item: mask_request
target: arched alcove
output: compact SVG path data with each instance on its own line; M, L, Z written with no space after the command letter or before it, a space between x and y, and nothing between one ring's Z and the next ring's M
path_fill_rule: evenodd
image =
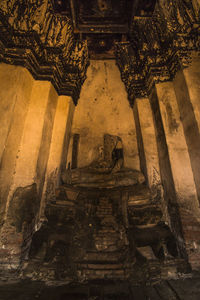
M78 167L83 167L89 165L96 157L98 147L103 145L103 138L104 134L109 134L119 136L122 140L124 152L124 162L126 167L140 170L135 124L134 120L133 111L129 104L125 87L121 79L120 72L116 64L115 60L91 60L87 72L87 77L82 87L79 102L75 109L72 125L71 136L72 139L74 134L79 134L78 159L77 157ZM71 148L68 152L68 164L71 160L72 154L72 140L71 142Z

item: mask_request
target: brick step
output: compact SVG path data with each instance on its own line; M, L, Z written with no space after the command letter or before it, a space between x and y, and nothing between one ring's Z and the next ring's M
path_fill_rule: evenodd
M89 280L107 279L112 280L124 280L127 278L126 271L121 269L122 270L90 270L87 269L83 270L79 270L79 276L82 277L86 278Z
M105 202L106 203L110 203L108 198L99 198L99 203Z
M120 260L112 260L114 261L108 260L91 260L91 259L89 260L83 259L79 261L75 261L75 264L76 262L77 266L86 265L97 265L95 266L107 265L112 266L110 265L115 265L122 264L118 261ZM98 269L102 269L100 266ZM111 269L113 269L112 267Z
M99 201L98 206L99 207L112 207L112 204L108 202L104 201L103 203L103 201Z
M102 207L104 206L99 207L98 205L97 209L97 213L99 211L105 211L112 212L112 210L113 212L112 207L104 207L106 206Z
M109 233L111 234L107 233L105 234L94 234L93 236L95 240L99 240L100 242L100 240L105 241L113 241L111 242L118 240L119 238L119 234L117 234Z
M113 211L112 205L98 205L97 207L97 211L100 210Z
M113 219L113 217L110 213L110 215L106 213L104 214L105 213L98 214L97 212L96 216L99 218L103 219L108 217L112 217Z
M96 215L97 214L98 215L102 214L103 215L112 215L112 210L104 209L97 209Z
M96 246L99 252L100 251L106 251L108 253L110 252L111 253L115 252L120 248L118 247L117 246L113 244L109 244L109 246L106 242L105 245L102 245L102 243L98 243L98 241L96 241Z
M100 213L106 213L110 215L113 213L113 210L108 208L97 208L96 212L97 214Z
M100 246L102 243L102 246L109 245L113 245L113 246L115 245L117 247L118 238L116 237L117 238L112 238L112 239L108 237L98 237L98 236L94 238L94 241L97 245L97 242Z
M109 217L113 217L112 214L108 214L107 212L103 212L99 213L97 211L96 216L100 218L104 218L107 217L105 218Z
M106 215L108 214L102 216L102 221L109 223L108 222L114 223L112 222L116 223L115 218L113 215Z
M103 263L105 264L101 263L87 263L87 265L84 261L84 263L80 263L77 265L78 269L82 269L95 270L120 270L124 269L124 265L122 264L118 264L114 263L116 264Z
M115 232L110 231L112 232L107 231L105 232L98 232L92 235L95 237L97 237L104 238L102 237L111 238L119 238L119 233L115 231Z
M105 225L102 221L99 227L98 232L105 232L107 231L112 232L116 232L118 228L118 226L114 226L116 225L114 223L110 223L108 224L107 222Z
M99 234L108 234L106 233L111 234L115 234L115 233L119 234L119 233L115 231L117 230L110 228L109 228L102 226L104 227L100 227L103 229L100 229L96 232Z
M114 219L115 218L110 219L112 218L103 217L101 221L101 229L106 229L111 228L115 230L117 230L114 228L118 228L117 224Z
M85 255L83 259L84 261L91 262L109 262L110 264L112 263L116 263L120 261L122 255L121 253L116 251L114 252L102 252L92 251L88 251Z
M105 229L105 232L109 232L114 234L114 232L118 232L117 229L119 227L111 226L113 225L105 226L103 225L102 227L100 224L100 229L96 232L102 231L102 233Z
M109 201L104 201L100 200L98 204L98 206L101 206L112 207L112 203L108 202Z
M96 211L98 212L101 211L109 211L107 212L112 213L113 209L112 207L100 206L98 206Z
M105 211L112 212L113 211L112 207L100 206L97 207L97 212L100 211Z

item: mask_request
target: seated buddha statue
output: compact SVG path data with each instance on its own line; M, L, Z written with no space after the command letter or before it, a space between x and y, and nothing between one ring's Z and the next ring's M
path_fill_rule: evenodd
M99 147L99 153L98 158L93 161L90 165L86 167L67 170L64 171L61 176L64 184L72 185L78 187L89 187L108 188L112 188L120 186L128 186L136 184L142 183L146 180L143 175L140 171L124 167L124 158L122 141L120 137L108 134L104 134L104 147Z

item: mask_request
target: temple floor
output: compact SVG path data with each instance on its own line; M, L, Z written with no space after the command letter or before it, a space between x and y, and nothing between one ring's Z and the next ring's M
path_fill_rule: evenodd
M107 282L95 281L84 284L79 284L55 286L48 286L41 282L17 281L12 283L0 281L0 300L31 300L35 299L42 300L74 300L72 299L83 300L85 299L92 300L136 300L200 300L200 274L193 274L193 278L189 278L174 280L163 281L152 286L132 286L129 282L111 281Z

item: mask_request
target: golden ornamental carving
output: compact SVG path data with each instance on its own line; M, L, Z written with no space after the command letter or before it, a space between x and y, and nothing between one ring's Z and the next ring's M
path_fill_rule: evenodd
M130 42L117 43L115 52L117 63L121 72L122 79L126 87L129 97L131 107L135 97L143 97L148 95L152 86L153 82L165 81L172 80L178 68L183 67L187 67L190 63L191 59L191 55L193 51L199 52L200 48L200 5L198 0L191 1L187 0L162 0L156 3L154 14L150 17L135 17L132 23L130 31Z
M18 1L14 0L2 0L0 3L0 25L1 29L0 38L1 43L0 50L0 60L12 64L20 64L29 69L36 79L43 79L50 80L59 94L63 94L72 96L76 105L79 95L81 86L85 78L86 71L88 64L88 59L87 42L75 41L71 21L67 16L56 14L53 10L52 4L50 0L22 0ZM10 53L10 48L12 48L12 53Z

